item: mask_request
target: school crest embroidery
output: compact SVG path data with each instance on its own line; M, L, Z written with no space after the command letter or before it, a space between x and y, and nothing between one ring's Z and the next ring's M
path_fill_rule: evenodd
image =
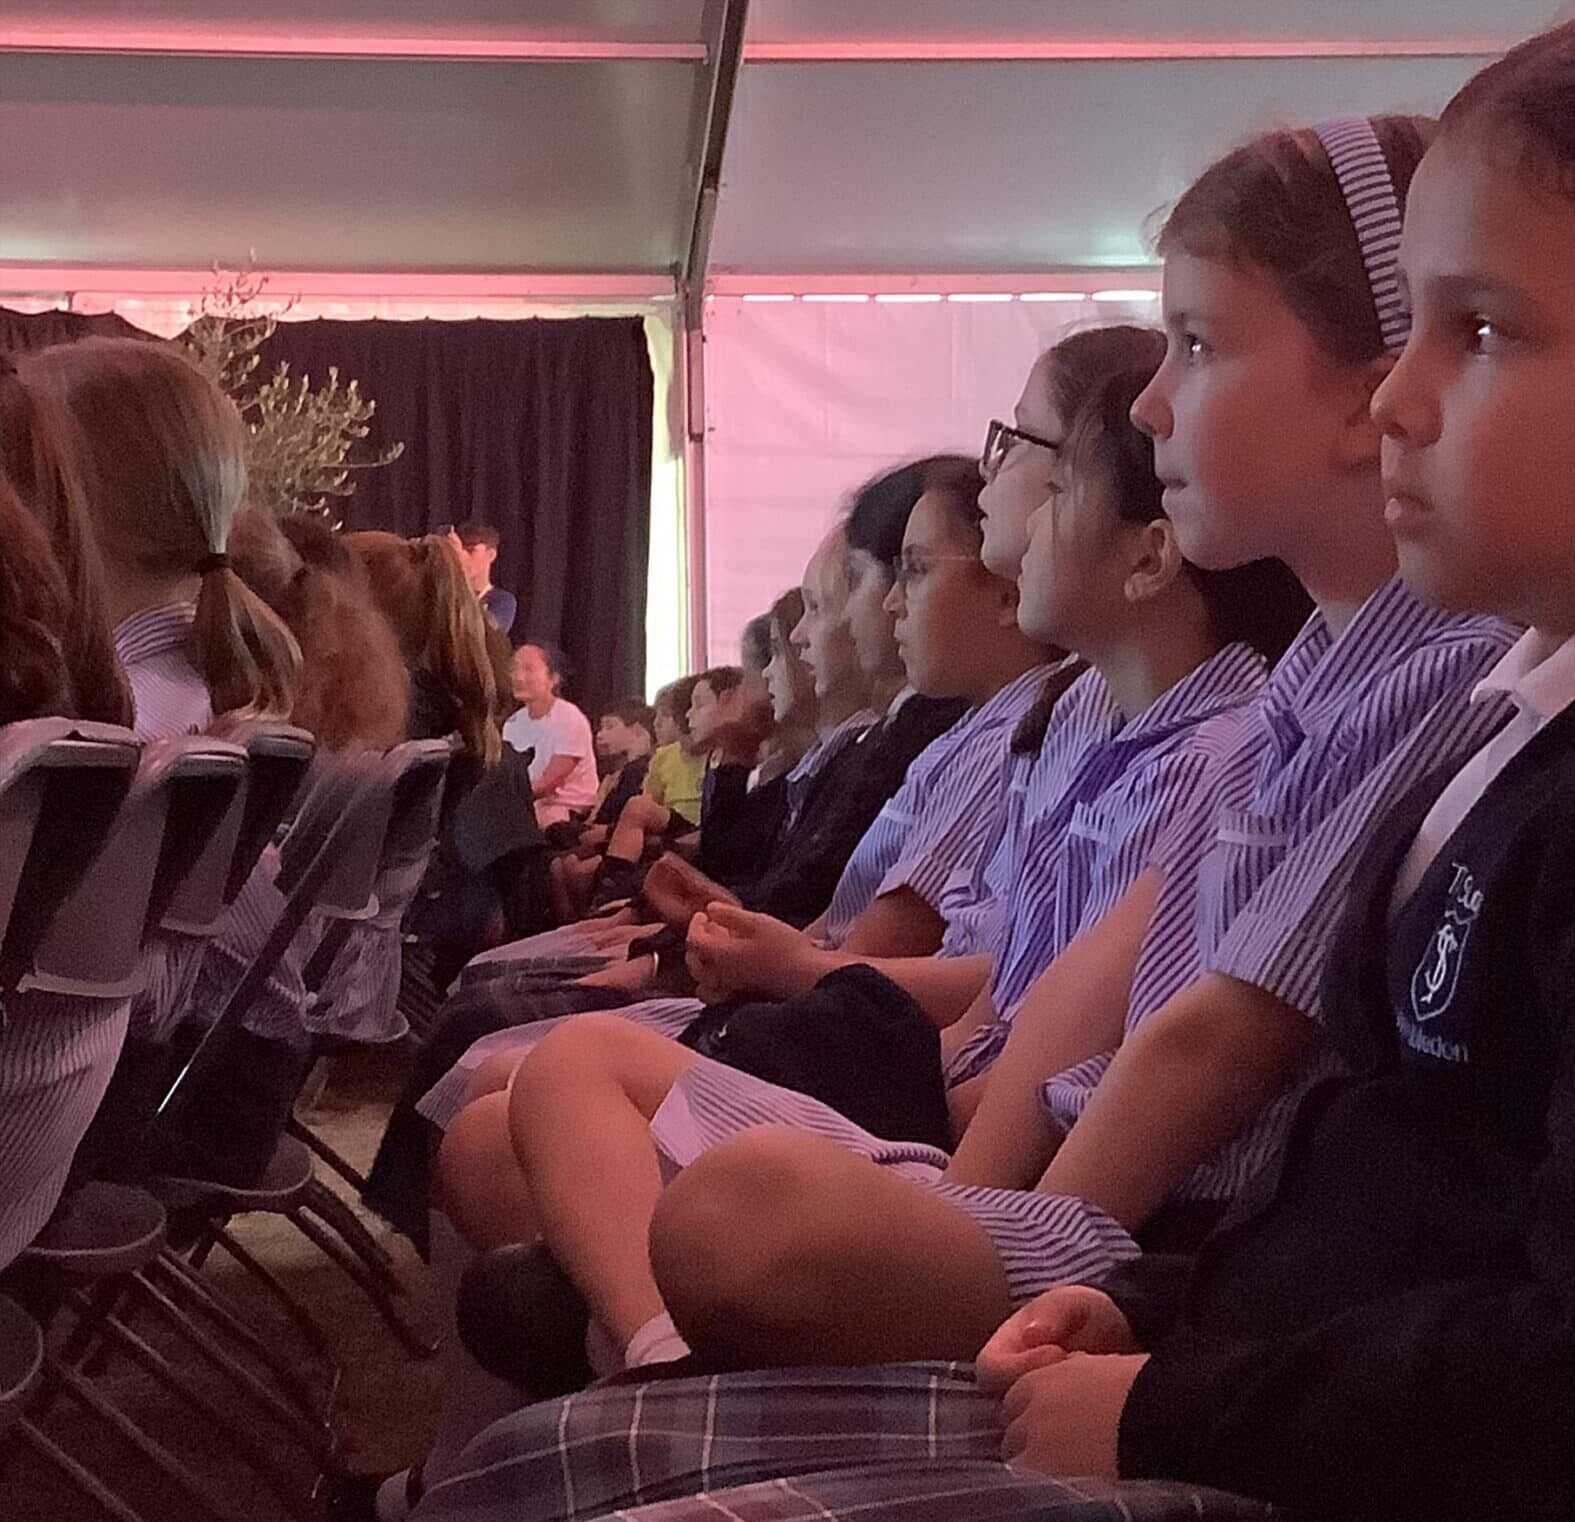
M1483 894L1476 886L1473 874L1459 863L1454 863L1443 918L1432 936L1411 980L1410 993L1412 1016L1419 1023L1430 1021L1446 1011L1454 998L1467 943L1483 902Z

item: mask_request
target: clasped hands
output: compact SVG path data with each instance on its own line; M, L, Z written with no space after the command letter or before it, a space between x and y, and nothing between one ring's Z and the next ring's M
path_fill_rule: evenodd
M1040 1296L1010 1317L989 1340L976 1361L976 1375L981 1388L1002 1393L1005 1428L1001 1456L1006 1462L1045 1474L1118 1478L1118 1439L1121 1416L1129 1391L1149 1356L1138 1349L1131 1327L1115 1303L1097 1289L1063 1285Z

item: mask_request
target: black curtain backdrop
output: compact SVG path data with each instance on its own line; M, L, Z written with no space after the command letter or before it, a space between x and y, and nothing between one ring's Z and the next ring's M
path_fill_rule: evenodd
M89 316L66 311L50 310L35 314L22 313L0 306L0 350L17 354L91 336L149 338L154 337L113 313Z
M643 691L654 387L642 322L636 318L507 321L314 321L281 323L263 351L259 375L286 360L293 375L325 381L331 365L377 404L367 448L403 441L403 457L384 468L357 473L355 494L343 502L344 526L418 535L475 516L491 521L502 537L493 580L519 598L514 643L536 638L556 643L568 657L573 676L565 692L588 711Z
M376 403L367 449L403 442L402 458L380 469L355 473L356 493L340 502L345 527L416 535L478 516L495 524L502 538L493 580L519 598L513 641L548 640L564 650L573 673L565 692L588 711L643 692L654 388L642 323L638 317L509 321L314 321L281 323L263 351L259 377L286 360L293 375L324 382L331 365ZM89 335L150 337L115 315L89 317L63 312L20 314L0 307L0 348L20 352Z

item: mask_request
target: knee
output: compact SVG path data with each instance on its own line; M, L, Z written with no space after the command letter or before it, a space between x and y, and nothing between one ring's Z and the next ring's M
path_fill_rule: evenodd
M815 1281L814 1263L826 1240L818 1224L828 1207L834 1209L827 1183L803 1137L786 1128L762 1127L702 1156L665 1189L653 1217L649 1245L652 1268L665 1305L690 1343L722 1357L735 1334L774 1325Z
M467 1083L467 1105L488 1095L507 1089L522 1058L522 1052L516 1047L492 1054L479 1063L472 1072Z
M432 1165L433 1204L452 1218L466 1214L468 1205L494 1169L500 1148L508 1145L504 1111L497 1101L499 1096L488 1095L464 1107L445 1130Z

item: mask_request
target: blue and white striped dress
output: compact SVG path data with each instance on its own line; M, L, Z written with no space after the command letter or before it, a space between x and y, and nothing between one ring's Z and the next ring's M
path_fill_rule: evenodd
M836 945L866 908L881 894L908 885L942 914L944 890L980 851L1000 810L1003 786L1010 772L1001 764L1016 725L1033 705L1049 672L1038 666L1008 684L931 743L911 765L903 783L859 843L844 870L827 916L828 944ZM417 1111L436 1126L446 1127L465 1102L471 1074L489 1057L510 1049L522 1056L561 1022L551 1019L493 1033L478 1040L419 1102ZM664 1035L678 1036L705 1007L698 999L669 997L644 1001L616 1009L618 1015Z
M1514 631L1496 620L1452 618L1429 608L1393 579L1372 595L1338 638L1316 614L1248 709L1204 724L1193 741L1204 752L1192 784L1196 807L1179 816L1152 854L1167 880L1143 947L1129 1006L1128 1031L1198 976L1215 969L1257 984L1314 1016L1322 952L1359 854L1376 820L1419 778L1475 752L1506 715L1502 705L1470 704L1471 689L1513 643ZM1139 1250L1130 1236L1100 1208L1069 1196L951 1184L939 1177L943 1154L879 1142L812 1100L790 1095L770 1118L801 1126L919 1179L980 1223L997 1246L1014 1300L1021 1303L1055 1283L1092 1281ZM680 1164L739 1128L715 1134L736 1104L737 1078L715 1064L699 1063L676 1086L651 1127L664 1151ZM1183 1198L1225 1200L1273 1154L1292 1103L1284 1098L1205 1166L1181 1193ZM1058 1127L1073 1124L1110 1060L1109 1055L1057 1076L1045 1085L1046 1111Z
M1035 702L1050 669L1041 664L1020 675L932 742L912 763L901 787L885 804L847 861L821 925L825 945L839 947L864 911L879 897L906 887L941 914L943 894L959 866L976 859L998 813L1001 767L1017 725Z
M984 1071L1000 1054L1023 998L1042 973L1080 932L1096 923L1130 888L1181 811L1191 808L1211 757L1196 741L1204 727L1217 736L1236 732L1267 679L1266 662L1248 646L1234 643L1218 652L1132 720L1081 752L1055 788L1043 787L1005 876L1008 884L994 921L990 997L997 1018L968 1041L951 1062L948 1078L955 1085Z

